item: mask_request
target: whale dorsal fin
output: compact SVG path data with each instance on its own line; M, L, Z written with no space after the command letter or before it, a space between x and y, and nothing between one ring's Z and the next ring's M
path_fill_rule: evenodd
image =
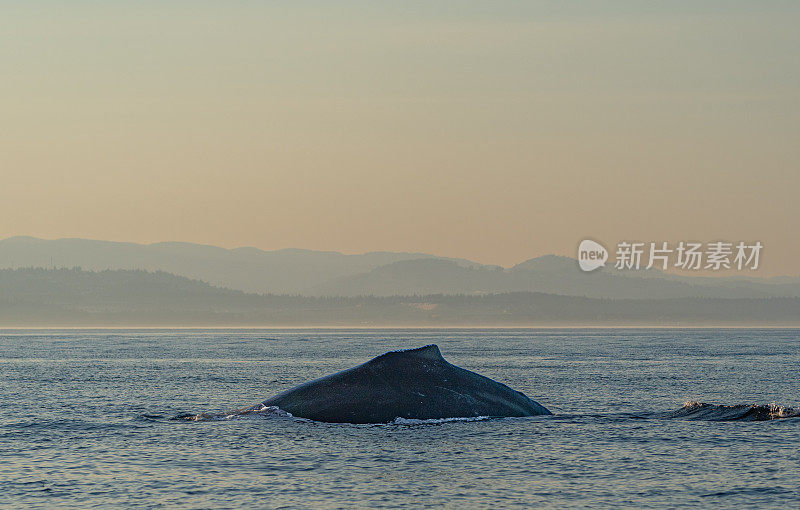
M439 360L444 361L438 346L434 344L412 349L393 351L388 352L373 359L369 362L393 358L419 358L431 360Z
M418 348L401 351L398 351L407 355L411 355L428 359L434 359L438 360L443 358L439 349L437 345L432 344Z

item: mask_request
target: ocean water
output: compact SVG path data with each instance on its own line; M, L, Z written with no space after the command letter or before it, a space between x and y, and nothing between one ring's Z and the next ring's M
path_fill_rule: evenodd
M652 330L644 329L476 330L163 330L0 331L0 506L18 507L255 508L451 507L474 508L545 506L663 508L681 506L725 507L800 507L800 417L792 417L800 406L800 330ZM423 346L435 342L448 361L510 385L549 408L555 415L542 417L366 425L325 424L296 419L278 412L196 423L169 419L185 413L218 412L249 406L304 381L350 367L390 350Z

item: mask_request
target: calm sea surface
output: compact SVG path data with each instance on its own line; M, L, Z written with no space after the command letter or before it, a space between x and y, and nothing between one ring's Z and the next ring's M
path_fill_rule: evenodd
M758 404L800 407L800 330L484 330L178 330L0 331L0 507L165 507L224 508L244 506L306 508L394 507L400 506L482 508L536 506L727 507L800 507L800 417L748 422L748 408L681 408L688 401L730 405ZM200 423L169 420L183 413L217 412L248 406L302 382L359 364L388 350L421 346L435 342L448 361L508 384L549 408L555 416L509 419L358 426L325 424L278 416L248 417ZM785 416L792 410L761 408Z

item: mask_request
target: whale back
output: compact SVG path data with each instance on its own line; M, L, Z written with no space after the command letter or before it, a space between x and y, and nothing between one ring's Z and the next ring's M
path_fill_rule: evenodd
M355 423L386 423L397 418L420 419L489 416L529 416L550 413L543 407L522 394L500 383L470 371L454 366L446 361L436 345L428 345L420 348L386 353L356 367L308 382L266 400L263 405L276 406L296 416L324 422Z

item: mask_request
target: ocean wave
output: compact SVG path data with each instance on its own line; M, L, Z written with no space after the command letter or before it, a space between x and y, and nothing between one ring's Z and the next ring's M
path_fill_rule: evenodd
M720 421L764 421L778 419L800 417L800 409L778 405L773 403L768 405L747 404L735 405L722 405L703 403L695 401L687 401L682 408L669 414L669 417L697 420Z
M258 419L281 418L293 418L292 414L283 410L276 406L267 406L261 405L245 409L232 411L223 413L217 413L185 414L174 417L173 420L196 421L221 421L239 419Z
M655 413L645 416L626 414L612 416L617 419L670 418L713 421L765 421L779 419L800 417L800 408L794 408L773 403L768 405L747 404L733 405L723 405L704 403L696 401L688 401L679 410L663 413ZM221 413L184 414L176 416L171 420L194 421L202 422L209 421L224 421L242 419L284 419L289 418L300 421L312 421L301 418L296 418L290 413L276 406L260 405L254 407ZM474 422L494 419L489 416L478 416L476 417L454 417L434 419L414 419L398 417L385 425L435 425L453 422ZM553 419L570 419L592 417L608 418L608 415L556 415Z
M482 421L491 419L493 417L487 416L478 416L476 417L457 417L433 419L413 419L398 417L389 423L391 425L422 425L439 424L451 422L467 422Z
M241 419L259 419L282 418L290 418L301 421L313 421L301 418L296 418L290 413L276 406L267 406L261 405L245 409L219 413L183 414L173 417L172 420L191 421L223 421ZM476 417L455 417L436 419L411 419L398 417L387 424L373 424L376 425L433 425L451 422L467 422L482 421L492 419L490 416L480 416Z

